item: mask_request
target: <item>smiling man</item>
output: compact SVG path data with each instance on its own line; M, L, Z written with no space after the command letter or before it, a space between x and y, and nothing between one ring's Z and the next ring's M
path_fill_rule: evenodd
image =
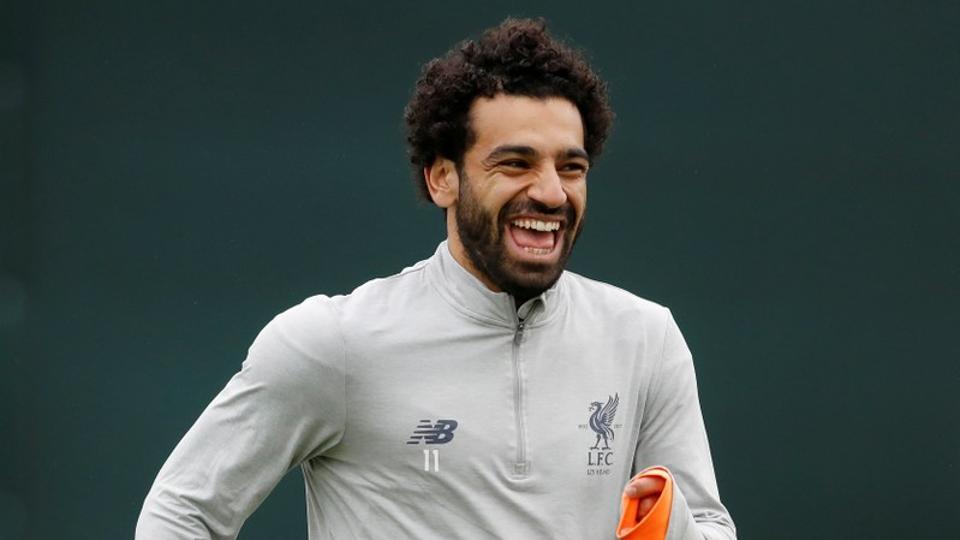
M163 466L146 499L137 528L138 539L231 538L289 469L299 465L306 481L309 538L534 538L682 540L736 538L732 520L720 502L698 400L691 356L668 309L616 288L563 270L585 220L588 170L601 151L612 117L603 83L578 53L551 38L539 21L509 19L475 41L466 42L426 66L406 111L411 159L421 194L445 211L447 238L432 257L385 279L374 280L343 296L315 296L274 318L257 337L242 368L202 414Z
M518 305L550 288L561 275L583 221L586 202L586 176L591 158L583 148L583 126L577 107L566 99L554 97L537 98L519 95L499 94L492 97L479 97L469 106L468 121L475 141L462 157L461 165L441 156L425 166L424 175L431 199L447 211L448 246L456 260L492 290L509 292Z

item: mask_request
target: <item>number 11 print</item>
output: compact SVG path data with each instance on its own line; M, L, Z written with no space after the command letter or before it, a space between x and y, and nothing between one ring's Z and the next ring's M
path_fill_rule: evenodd
M424 471L430 472L430 457L431 451L433 456L433 472L439 472L439 450L437 449L429 450L424 448L423 452L424 456Z

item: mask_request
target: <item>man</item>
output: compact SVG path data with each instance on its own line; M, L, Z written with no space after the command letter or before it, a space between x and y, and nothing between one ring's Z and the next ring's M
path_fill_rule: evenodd
M310 538L611 538L619 534L652 539L734 539L733 523L719 499L700 410L690 354L668 310L613 287L563 271L585 216L588 169L601 150L612 118L604 85L579 54L550 38L542 22L509 19L476 42L468 42L426 66L406 112L411 155L422 193L445 212L448 237L432 257L388 278L371 281L345 296L316 296L276 317L257 337L242 368L198 419L162 468L146 500L137 529L137 538L234 538L242 524L289 469L299 465L305 477ZM625 502L623 520L617 525L622 496Z

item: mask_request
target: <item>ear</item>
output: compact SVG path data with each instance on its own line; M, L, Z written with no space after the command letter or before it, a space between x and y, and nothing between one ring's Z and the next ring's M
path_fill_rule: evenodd
M433 201L438 207L446 209L451 207L457 202L459 193L459 176L454 163L449 159L437 157L432 164L424 168L424 176L428 190Z

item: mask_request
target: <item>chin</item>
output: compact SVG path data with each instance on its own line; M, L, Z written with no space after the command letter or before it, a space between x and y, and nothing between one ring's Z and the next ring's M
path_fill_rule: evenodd
M502 290L519 299L525 300L539 295L554 285L560 277L564 269L562 262L550 264L524 262L511 264L507 268L502 268L502 272L495 281Z

